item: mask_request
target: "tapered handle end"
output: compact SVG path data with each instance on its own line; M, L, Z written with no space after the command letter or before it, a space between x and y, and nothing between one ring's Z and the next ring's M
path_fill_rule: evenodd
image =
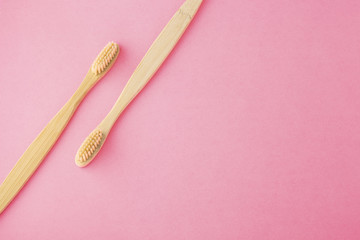
M188 0L180 7L180 11L188 15L192 18L194 17L200 6L203 0Z

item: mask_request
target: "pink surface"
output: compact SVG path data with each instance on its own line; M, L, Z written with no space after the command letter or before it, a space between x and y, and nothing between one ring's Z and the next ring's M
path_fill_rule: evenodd
M81 142L109 111L133 71L154 39L183 1L147 0L88 1L0 0L0 99L1 127L0 176L1 182L27 147L46 124L74 92L98 53L110 41L116 41L122 48L121 55L111 71L87 96L58 142L26 186L0 217L0 240L26 239L174 239L219 240L246 239L303 240L360 239L360 80L360 3L355 0L316 1L312 0L281 1L243 0L205 0L195 19L171 55L148 85L122 115L95 161L83 170L74 165L74 156Z

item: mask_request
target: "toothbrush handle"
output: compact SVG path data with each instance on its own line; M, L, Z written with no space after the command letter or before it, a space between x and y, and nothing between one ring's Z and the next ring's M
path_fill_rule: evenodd
M158 36L149 49L135 70L112 109L100 125L101 128L109 131L121 113L143 88L156 72L175 46L192 20L198 9L201 4L202 0L187 0L174 15Z
M89 71L88 75L70 99L52 119L45 127L22 155L4 181L0 186L0 215L5 208L6 208L36 170L59 137L74 113L81 101L94 84L95 84L94 77L91 76Z

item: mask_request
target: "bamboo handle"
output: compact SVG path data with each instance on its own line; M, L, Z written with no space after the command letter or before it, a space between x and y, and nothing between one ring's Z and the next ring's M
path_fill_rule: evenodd
M104 119L90 134L81 145L75 157L75 162L78 167L86 167L95 157L102 147L112 127L121 113L143 88L165 60L181 37L199 8L203 0L187 0L174 15L170 20L153 43L137 67L114 105L108 114Z
M27 149L17 162L0 187L0 215L7 206L21 189L39 166L58 138L74 113L81 101L96 82L94 76L89 72L86 77L74 94L70 99L52 119L40 133Z
M111 110L104 120L98 126L106 132L110 131L113 125L121 113L143 88L156 72L175 46L181 37L197 11L203 0L187 0L174 15L153 43L137 67Z

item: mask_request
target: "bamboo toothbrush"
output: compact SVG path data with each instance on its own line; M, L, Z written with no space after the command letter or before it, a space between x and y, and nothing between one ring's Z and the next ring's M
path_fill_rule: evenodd
M114 63L119 53L119 48L117 44L111 41L100 53L92 65L81 84L72 97L53 118L31 144L17 162L0 187L0 215L8 205L30 178L57 140L71 118L80 103L90 89L107 73Z
M143 88L155 73L172 50L180 38L195 15L203 0L187 0L175 14L154 42L130 78L120 96L111 110L102 122L90 134L85 140L77 152L75 159L75 163L80 167L84 167L90 163L98 153L106 139L112 127L122 112L133 99Z

